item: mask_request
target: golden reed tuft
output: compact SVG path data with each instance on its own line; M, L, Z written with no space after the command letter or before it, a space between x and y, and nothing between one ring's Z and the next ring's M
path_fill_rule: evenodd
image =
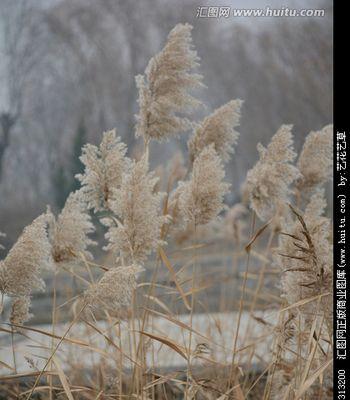
M137 116L136 136L143 136L146 142L152 139L165 140L175 136L191 127L190 121L183 116L202 103L190 94L188 89L195 89L202 86L202 76L193 72L199 65L199 59L195 50L193 50L191 34L192 26L188 24L177 24L169 34L167 42L163 49L149 61L144 75L137 75L136 82L139 92L139 97L138 101L140 110Z
M51 248L47 233L47 216L44 214L37 218L28 226L24 228L23 232L4 260L0 262L0 290L5 294L15 296L29 296L33 290L44 290L45 284L40 275L41 269L52 267Z
M163 243L160 239L161 230L163 225L168 221L168 217L161 215L161 204L164 194L155 191L155 187L158 181L153 172L149 172L149 163L145 154L140 161L134 162L129 173L124 174L120 188L114 190L110 203L110 208L113 212L113 216L100 220L109 228L106 237L110 243L105 248L112 251L126 263L141 263L145 261L148 255Z
M259 143L257 148L259 153L259 160L253 168L248 172L244 188L249 198L251 207L260 219L265 220L273 217L281 203L287 203L291 192L290 186L300 175L299 171L292 163L297 155L293 149L292 125L282 125L275 135L273 136L269 145L265 148Z
M217 154L212 144L203 149L202 151L194 161L193 168L189 181L181 182L174 195L174 198L177 203L180 215L185 224L201 225L207 223L213 219L223 210L224 206L223 201L230 185L223 181L225 174L221 159Z
M133 293L137 285L136 280L137 274L141 272L144 268L134 265L129 266L115 267L104 273L98 284L92 284L85 292L85 300L89 306L95 309L106 310L110 312L114 315L123 316L131 304Z
M80 181L82 187L81 191L89 209L94 209L95 212L108 209L111 195L114 188L118 187L121 183L123 173L127 171L130 165L130 161L126 156L127 149L125 144L121 142L120 138L116 136L116 130L112 130L104 132L102 140L98 147L87 143L82 150L82 155L79 160L85 165L85 170L83 174L79 174L75 177Z
M239 134L235 129L239 124L241 107L243 102L240 100L233 100L217 109L210 115L204 118L202 122L197 125L192 136L188 142L188 147L192 163L195 159L206 146L213 144L216 151L223 161L229 161L230 157L234 152L234 147L238 141Z
M298 160L297 165L301 174L301 178L297 186L300 192L306 191L311 192L324 184L332 178L333 170L333 125L328 125L319 131L313 131L307 136Z
M83 256L91 259L92 255L87 249L88 246L97 244L87 236L95 231L91 218L86 208L86 204L82 198L83 194L79 191L71 193L67 199L64 207L57 218L48 209L49 233L49 238L51 245L51 251L53 259L56 265L62 262L71 262L79 259Z

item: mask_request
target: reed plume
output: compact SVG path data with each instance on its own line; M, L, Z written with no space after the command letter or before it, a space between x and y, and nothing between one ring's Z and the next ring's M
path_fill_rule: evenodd
M0 290L7 295L16 296L29 296L35 290L44 290L45 284L40 275L41 269L52 267L52 261L50 247L47 234L47 216L44 214L37 218L28 226L24 228L23 232L11 249L5 259L0 262Z
M234 147L238 141L239 134L235 129L239 124L241 107L243 102L240 100L233 100L217 109L210 115L204 118L202 122L197 125L191 138L188 143L190 158L192 162L206 146L213 144L216 151L223 161L229 161L230 157L234 152Z
M134 163L129 173L124 174L120 188L115 190L110 201L110 207L115 217L107 218L100 220L109 228L106 237L110 243L104 248L112 251L123 259L125 263L143 263L146 259L148 255L163 243L160 239L161 227L168 221L168 217L161 215L161 201L163 197L163 193L155 192L155 187L158 181L153 172L149 172L149 166L146 154L139 161Z
M333 258L332 260L333 247L331 241L331 229L330 220L322 215L326 206L323 190L318 190L311 198L309 203L305 210L304 216L294 209L293 213L296 217L293 223L288 222L284 228L285 235L280 236L280 241L278 249L278 263L283 271L282 284L282 295L288 302L288 304L293 304L301 300L328 293L329 294L321 299L321 305L327 325L331 330L332 312L332 302L330 297L332 290ZM300 309L312 318L316 313L315 309L317 301L308 303ZM309 317L305 317L307 321Z
M298 160L297 165L301 173L301 177L298 182L297 187L301 193L304 191L311 193L316 189L324 184L332 178L333 170L333 125L328 125L319 131L312 131L306 138Z
M56 264L63 262L68 262L76 260L81 256L88 258L92 258L92 254L87 250L88 246L97 244L87 236L95 231L91 218L86 208L86 203L81 199L82 193L78 191L71 193L67 199L64 207L57 218L48 209L49 223L49 237L52 250L52 257Z
M147 143L150 139L165 140L175 136L191 127L190 121L185 117L193 109L202 104L196 98L189 94L189 89L194 89L201 86L202 76L193 72L199 65L199 58L193 48L191 34L192 26L188 24L178 24L169 33L167 42L164 48L150 60L145 71L145 75L137 75L136 82L139 93L138 103L140 111L137 116L136 135L143 137Z
M223 182L225 174L221 159L217 154L213 144L203 149L203 150L194 161L193 168L190 179L185 182L180 182L178 187L171 200L177 207L182 220L186 224L194 224L195 226L205 224L212 220L221 212L224 207L223 201L224 195L228 192L229 184Z
M285 221L284 231L280 236L276 259L278 264L282 270L281 288L282 296L292 308L294 315L281 324L279 335L283 335L280 345L281 353L276 372L272 384L272 399L284 398L290 400L295 398L293 388L301 385L302 373L296 366L308 359L310 375L325 364L332 356L332 351L329 346L333 336L333 305L332 301L333 279L333 264L330 220L323 215L326 204L323 190L317 188L303 214L299 211L291 207L294 220ZM321 398L328 399L332 398L332 368L328 368L324 371L322 380L315 381L308 390L309 398ZM289 327L287 340L283 340L285 330L285 326ZM304 300L306 303L294 308L294 305ZM315 348L310 359L310 344Z
M11 308L10 319L10 323L14 325L21 325L29 320L32 316L29 312L30 306L31 305L30 298L27 296L23 296L13 299ZM16 331L19 328L15 328Z
M84 299L91 308L98 310L106 310L119 316L125 316L126 312L131 304L133 293L137 286L136 278L138 273L142 271L142 267L135 265L130 266L114 267L104 273L104 274L98 283L90 286L85 292Z
M130 165L130 161L126 156L127 147L116 135L116 130L111 130L103 133L102 141L98 147L91 144L87 144L83 147L80 159L84 165L85 169L83 174L79 174L75 177L80 181L82 186L81 190L89 209L94 209L95 212L104 210L109 208L109 201L113 189L118 188L121 183L122 176L128 169Z
M294 161L296 154L293 149L292 125L282 125L275 135L273 136L269 145L265 148L259 143L257 147L259 154L259 160L253 168L248 171L246 181L244 185L244 193L249 199L251 208L254 210L260 219L265 220L269 219L278 211L279 207L287 202L291 192L290 185L301 175L295 166L291 164Z

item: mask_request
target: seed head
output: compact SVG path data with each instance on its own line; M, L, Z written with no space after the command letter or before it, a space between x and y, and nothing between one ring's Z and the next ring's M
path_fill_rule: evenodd
M190 154L190 158L192 162L206 146L213 144L216 151L223 161L228 161L234 152L234 147L238 139L239 133L235 129L239 124L242 101L240 100L233 100L219 108L206 118L196 127L193 135L188 142L188 146Z
M272 138L270 143L266 149L259 143L258 148L260 158L254 167L248 172L246 181L244 185L244 191L249 199L251 208L254 210L260 219L265 220L269 219L278 211L279 207L288 201L288 197L291 192L290 186L300 175L298 169L290 163L295 159L296 155L293 150L292 129L292 125L283 125Z
M16 325L21 325L29 320L32 316L29 312L30 306L31 305L30 298L27 296L16 297L12 302L12 304L10 318L10 323Z
M113 192L113 196L110 202L110 207L113 212L115 217L102 219L102 222L109 228L106 237L109 242L105 249L112 250L115 254L121 256L125 263L132 262L141 263L145 261L148 255L163 243L160 239L161 227L168 221L168 217L161 214L161 201L163 197L163 193L155 192L155 187L158 180L153 173L149 171L148 161L145 154L139 162L134 162L130 172L123 176L121 187Z
M66 201L65 206L57 218L48 209L49 223L49 237L52 248L52 255L56 265L61 262L70 262L78 259L80 254L88 258L92 258L91 252L87 251L87 247L96 243L87 236L94 231L94 226L91 221L91 218L86 208L86 204L82 199L82 193L78 191L70 194Z
M149 139L164 140L177 135L181 132L188 130L191 126L190 121L183 117L192 109L198 107L201 103L189 93L189 89L193 89L201 86L202 76L191 72L199 66L198 54L193 49L191 34L192 27L188 24L177 24L170 33L165 47L155 56L149 62L144 75L139 75L135 78L139 94L138 101L140 110L137 116L136 136L143 136L147 142Z
M37 218L28 226L24 228L23 232L9 252L5 259L0 262L0 290L6 294L16 296L29 296L33 290L44 290L45 284L40 275L41 270L52 266L51 252L46 229L47 225L47 216L44 214Z
M328 125L319 131L314 132L310 132L306 139L299 157L297 165L301 173L301 177L297 184L299 191L305 190L310 193L318 187L320 187L332 178L333 168L333 125Z
M109 202L112 191L120 185L123 173L127 171L130 164L130 160L126 156L127 149L125 144L120 141L120 138L116 136L116 130L112 130L104 132L102 140L98 147L90 144L85 145L82 150L81 162L85 165L85 170L83 174L79 174L75 177L81 182L82 187L81 191L89 209L94 209L95 212L109 208Z
M85 299L89 306L95 309L105 310L119 315L123 315L130 305L132 299L133 293L136 288L137 284L136 280L137 274L143 270L140 266L133 265L125 267L115 267L105 272L100 281L96 284L91 285L89 289L86 290L85 295Z
M185 224L194 224L195 226L205 224L212 220L221 212L224 207L223 201L224 197L228 190L229 185L223 182L225 174L220 157L217 155L213 144L204 149L194 161L190 180L186 182L180 182L179 186L173 196L173 202L177 203L177 207L181 217Z

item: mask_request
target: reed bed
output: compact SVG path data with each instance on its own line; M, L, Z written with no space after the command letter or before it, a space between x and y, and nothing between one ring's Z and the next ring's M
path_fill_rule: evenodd
M241 188L225 179L225 164L234 154L243 102L234 98L198 122L193 120L193 111L203 106L197 97L198 91L204 89L203 78L198 72L200 61L192 42L190 24L178 24L170 33L163 49L149 61L144 74L135 78L139 92L136 134L143 147L133 159L115 130L104 132L99 145L86 144L82 149L81 161L86 171L76 177L82 186L69 196L63 209L56 214L49 208L26 228L0 264L1 312L0 399L199 399L324 400L332 398L332 258L331 221L326 215L325 187L332 175L332 125L309 134L299 155L294 151L292 125L284 125L275 133L266 147L258 143L258 159ZM167 164L151 170L151 148L154 141L173 141L190 131L187 154L176 153ZM43 326L43 315L30 305L49 286L50 309ZM230 190L241 192L241 202L230 207L224 203Z

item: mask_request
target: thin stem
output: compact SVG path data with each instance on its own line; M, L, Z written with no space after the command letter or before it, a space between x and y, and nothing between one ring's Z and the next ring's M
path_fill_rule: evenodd
M192 376L192 353L191 349L192 345L193 318L193 316L195 305L195 287L197 271L197 246L196 248L197 240L197 235L196 222L194 225L194 257L192 275L192 282L191 287L192 285L191 302L190 321L189 342L188 349L187 372L186 382L185 395L187 400L188 395L188 391L190 380Z
M11 340L12 352L14 367L15 373L17 374L16 357L16 355L14 345L14 329L15 328L11 327Z
M51 339L51 352L53 351L54 347L55 323L56 325L56 294L57 274L58 274L57 270L54 271L53 286L53 295L52 316L52 335L53 335ZM50 388L49 391L49 399L52 400L53 398L53 392L52 375L49 375L48 379ZM53 365L51 360L50 365L50 369L51 371Z
M266 268L268 263L269 262L265 261L260 269L258 280L249 311L249 318L245 332L244 336L246 339L249 335L253 314L260 291L263 285ZM275 234L275 230L271 229L268 240L264 255L267 259L268 254L271 249L271 247ZM248 370L250 369L252 361L254 356L255 351L254 349L249 359L248 366ZM244 388L248 382L248 374L244 383Z
M228 381L228 390L232 383L232 376L235 369L235 362L237 347L239 333L242 313L243 309L243 303L245 295L247 281L249 269L250 259L250 247L247 253L245 271L243 281L242 288L239 305L239 312L238 316L236 334L235 332L233 347L233 351L231 363L230 373ZM255 227L256 215L253 211L251 226L251 235L253 234Z

